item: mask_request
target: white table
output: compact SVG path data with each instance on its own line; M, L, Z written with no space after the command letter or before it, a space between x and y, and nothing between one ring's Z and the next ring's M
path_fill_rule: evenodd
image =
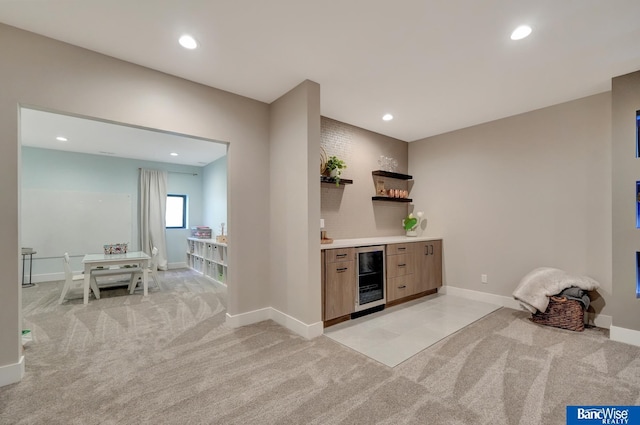
M89 254L85 255L82 261L84 265L84 304L88 304L89 293L90 289L91 270L99 266L106 267L117 265L126 265L139 264L142 269L143 275L143 280L144 296L148 296L148 270L151 257L142 251L136 251L123 254ZM126 272L125 268L122 272Z

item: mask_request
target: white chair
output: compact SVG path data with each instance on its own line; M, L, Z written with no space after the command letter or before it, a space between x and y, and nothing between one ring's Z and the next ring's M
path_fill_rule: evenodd
M59 300L59 304L62 304L67 294L70 289L83 289L84 285L84 275L74 275L71 269L70 264L70 259L68 253L65 252L63 260L63 264L65 275L65 281L61 295ZM95 282L95 280L91 280L90 286L94 293L96 300L100 298L99 290ZM81 281L79 285L77 283L73 283L77 281Z
M160 288L159 279L157 271L158 270L157 265L157 261L158 251L157 247L153 247L152 252L151 258L149 264L149 268L147 269L148 275L150 275L157 287ZM132 279L129 288L130 294L133 294L138 283L138 279ZM143 271L137 271L136 274L141 274Z

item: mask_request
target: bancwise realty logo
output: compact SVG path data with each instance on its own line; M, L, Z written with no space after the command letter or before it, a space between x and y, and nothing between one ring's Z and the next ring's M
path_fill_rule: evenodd
M608 425L612 424L621 425L640 425L640 406L567 406L566 411L567 425L581 425L600 424Z

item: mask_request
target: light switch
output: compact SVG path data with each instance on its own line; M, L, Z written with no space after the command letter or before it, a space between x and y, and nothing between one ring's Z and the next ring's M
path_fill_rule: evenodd
M320 227L321 229L324 228L324 219L320 219Z

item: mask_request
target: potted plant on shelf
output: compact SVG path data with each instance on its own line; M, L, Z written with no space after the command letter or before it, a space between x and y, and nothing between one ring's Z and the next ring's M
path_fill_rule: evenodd
M340 159L335 156L331 156L327 161L326 166L326 171L329 175L329 177L335 178L336 186L339 186L340 179L341 177L341 173L343 169L347 168L346 163Z

